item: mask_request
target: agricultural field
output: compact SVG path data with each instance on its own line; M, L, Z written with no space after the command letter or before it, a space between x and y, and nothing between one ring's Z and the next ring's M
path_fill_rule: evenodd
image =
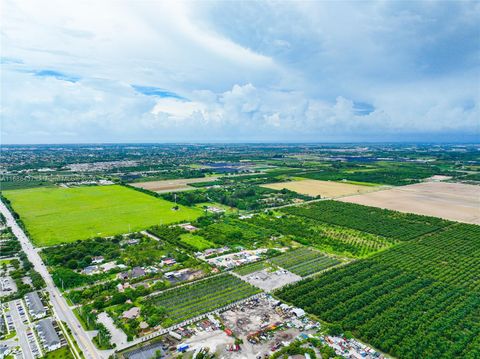
M456 221L475 224L480 224L480 209L479 205L480 191L480 186L457 183L435 182L426 182L370 193L346 197L340 199L340 201L359 204L424 215L433 216Z
M175 193L165 193L161 194L161 198L187 206L199 206L220 204L221 208L232 211L233 208L240 210L255 210L288 204L311 199L312 197L303 195L286 189L280 190L276 190L250 184L246 184L238 182L229 182L220 188L216 187Z
M345 183L329 181L325 181L310 179L303 179L294 181L273 183L262 185L262 187L278 190L286 189L305 195L315 197L319 196L322 198L332 198L370 192L376 188L375 186L367 186Z
M342 226L400 241L407 241L428 233L434 232L453 223L439 218L400 213L399 212L354 204L335 201L329 201L318 202L304 206L282 208L281 211L287 213L329 223L335 225Z
M234 302L248 297L260 292L259 290L236 277L229 274L224 274L213 277L184 286L162 292L148 300L156 307L163 307L166 311L166 318L162 326L171 325L211 311ZM143 314L148 315L148 312Z
M266 228L247 221L227 217L215 222L207 225L201 228L196 234L201 236L207 240L214 243L218 246L241 247L249 249L252 249L264 247L281 247L290 244L291 241L287 238L277 238L272 241L272 236L276 233L272 229Z
M400 358L477 358L480 354L480 242L480 226L455 224L446 228L412 241L403 243L373 256L327 272L282 289L276 293L281 299L303 308L326 322L338 324L344 330L386 352Z
M279 218L276 216L257 215L247 221L256 225L275 230L279 235L290 237L295 241L304 245L314 247L324 252L355 258L359 258L367 256L390 247L398 241L384 237L350 228L326 223L321 221L302 216L288 215L284 215Z
M279 256L271 258L271 262L293 273L303 277L319 272L323 270L341 263L339 260L322 254L316 251L303 247L285 253Z
M218 177L210 177L208 178L202 177L200 178L194 178L176 179L157 181L141 182L131 183L132 186L159 193L168 192L182 191L187 190L194 190L195 188L188 185L194 183L205 182L206 180L215 181Z
M342 168L329 168L319 171L306 173L301 177L318 180L331 181L341 181L364 182L399 186L417 183L422 180L437 174L448 173L436 166L419 164L388 162L378 161L360 165L353 165L349 163Z
M68 188L40 188L20 190L4 191L3 195L10 201L13 208L19 214L36 246L46 246L99 236L108 236L142 230L152 225L194 220L203 213L198 209L179 206L179 210L173 210L173 203L118 185L108 186L88 186Z
M189 233L185 233L185 234L180 235L180 241L189 245L195 248L199 251L202 251L209 248L213 248L217 246L216 245L200 236Z
M238 275L243 276L262 270L268 267L267 263L264 261L259 261L252 263L248 264L235 268L233 271L238 274Z

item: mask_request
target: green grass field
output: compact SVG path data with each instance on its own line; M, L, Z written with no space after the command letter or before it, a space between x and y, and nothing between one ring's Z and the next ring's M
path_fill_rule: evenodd
M172 211L173 203L124 187L116 185L101 186L66 188L40 188L4 191L3 195L9 199L13 207L25 224L34 243L38 246L46 246L98 236L106 236L142 230L157 224L166 224L181 221L191 221L201 216L202 210L180 206L178 211Z
M202 251L209 248L214 248L218 246L200 236L189 233L185 233L180 236L180 240L183 242L188 244L194 247L200 251Z
M74 359L73 355L68 347L64 346L59 349L49 352L46 353L44 357L46 359Z

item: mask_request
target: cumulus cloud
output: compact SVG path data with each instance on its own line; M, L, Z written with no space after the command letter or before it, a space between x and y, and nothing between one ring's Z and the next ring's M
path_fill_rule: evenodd
M480 5L476 2L371 2L367 4L316 2L177 2L79 1L75 2L31 0L24 1L2 0L2 143L14 142L189 141L293 141L446 140L474 140L479 135L480 101L479 38Z

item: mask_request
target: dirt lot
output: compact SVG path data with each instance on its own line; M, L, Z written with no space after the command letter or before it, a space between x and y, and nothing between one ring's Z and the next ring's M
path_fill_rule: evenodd
M267 292L271 291L302 279L302 277L283 269L272 272L267 269L262 269L264 270L257 271L242 277L241 278L246 281L255 286Z
M279 190L285 188L305 195L326 197L330 198L363 193L378 190L379 187L358 185L338 182L314 180L307 179L296 181L275 183L264 185L263 187Z
M155 181L145 182L131 183L131 185L135 187L157 192L170 192L188 190L192 190L196 188L187 185L193 183L204 182L209 181L213 181L217 179L217 177L204 177L202 178L197 178L181 179L171 180Z
M425 215L433 216L466 223L480 224L480 186L457 183L433 182L426 182L365 194L346 197L339 199L342 201L383 208Z

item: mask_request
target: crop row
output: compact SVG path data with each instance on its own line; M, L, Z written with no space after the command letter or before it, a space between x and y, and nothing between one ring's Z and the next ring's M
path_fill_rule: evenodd
M167 290L152 298L156 306L164 307L166 309L167 317L175 323L203 314L252 295L259 292L259 290L236 277L228 274L222 275L203 280L193 284L184 286L171 290Z
M413 239L425 234L436 231L450 224L450 222L437 218L402 213L394 211L335 201L321 201L307 206L287 207L282 209L284 212L328 223L347 227L397 240L404 241Z
M293 236L296 241L305 245L312 246L323 251L353 257L363 257L389 247L395 244L396 240L342 226L330 224L303 216L285 215L280 218L269 216L256 216L248 221L262 227L273 229L279 234L289 236Z
M330 271L283 288L276 293L280 298L301 307L328 322L340 324L344 330L352 331L355 336L397 357L406 358L472 358L479 357L480 313L480 227L471 225L456 224L415 241L404 243L370 257Z
M273 263L298 275L302 276L306 276L317 272L337 264L340 263L338 260L324 255L318 252L304 247L302 247L297 249L287 252L277 257L271 258Z
M265 263L264 261L260 261L258 262L253 263L245 265L244 265L235 269L234 272L242 276L244 276L254 272L259 271L265 268Z
M339 261L333 258L325 256L317 257L308 261L303 262L291 267L289 267L289 271L294 273L303 277L316 273L328 268L336 265L340 263Z

